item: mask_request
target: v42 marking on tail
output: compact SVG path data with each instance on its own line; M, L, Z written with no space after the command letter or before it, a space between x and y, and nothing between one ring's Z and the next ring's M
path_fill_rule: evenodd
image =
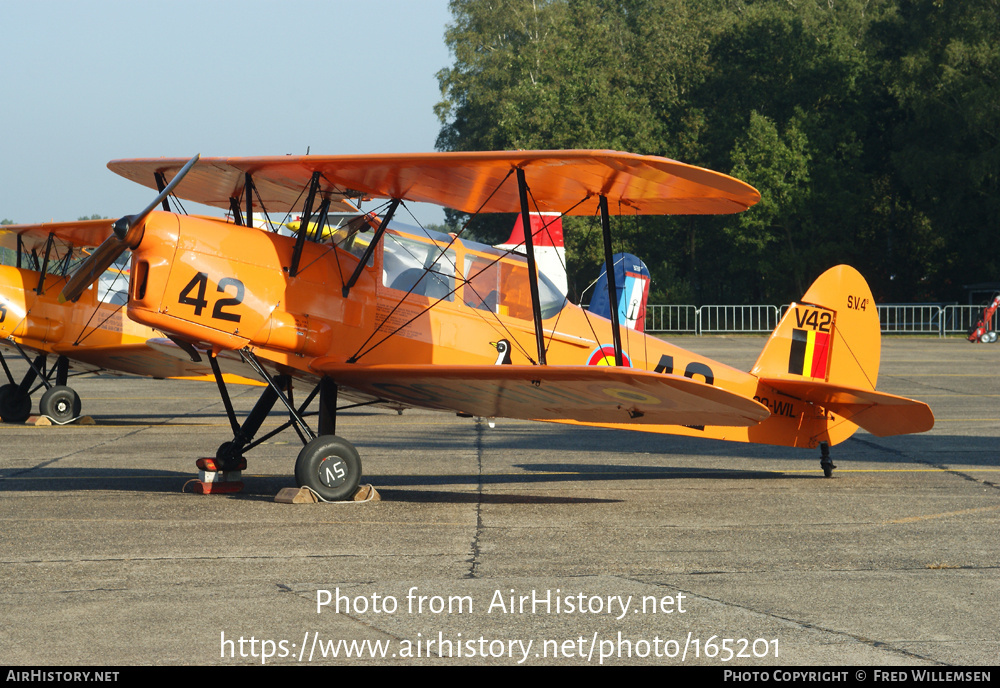
M825 379L827 375L831 340L833 329L834 313L828 310L801 306L795 306L795 316L796 326L792 331L789 354L788 373L819 379Z

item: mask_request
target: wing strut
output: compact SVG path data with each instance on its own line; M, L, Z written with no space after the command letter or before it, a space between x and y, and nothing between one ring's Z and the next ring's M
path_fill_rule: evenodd
M300 222L299 230L295 245L292 259L292 263L289 269L289 276L294 277L297 275L301 256L305 243L308 226L311 217L314 200L319 187L320 175L320 171L315 171L312 175L308 193Z
M359 277L364 267L381 239L401 201L399 198L393 198L387 211L383 218L370 243L351 276L343 288L342 293L343 297L346 298Z
M615 352L615 366L623 366L623 355L619 321L617 287L615 281L615 273L613 255L611 244L610 225L607 196L601 195L599 199L603 235L609 304L611 305L610 311L613 341Z
M527 187L524 170L520 167L516 170L521 209L521 214L527 257L529 276L529 283L538 357L540 365L546 365L546 355L542 325L540 302L538 287L538 277L533 246L533 239L527 195Z
M235 197L230 197L230 211L233 216L234 222L237 226L244 226L243 215L239 205L239 200Z
M246 207L245 226L254 227L253 218L253 193L255 188L251 172L245 172L245 179L244 190ZM266 210L261 203L262 212L266 214Z
M40 272L38 284L35 290L37 294L41 295L42 293L44 281L49 261L52 246L54 238L54 233L50 232L47 239L44 257Z
M323 233L327 225L327 221L331 199L325 198L321 203L318 212L318 217L316 231L313 237L314 241L318 242L322 241ZM305 231L301 228L300 226L300 231Z
M154 172L154 177L158 192L161 194L167 185L164 174L160 171ZM170 212L168 199L165 195L161 202L162 209L166 212Z

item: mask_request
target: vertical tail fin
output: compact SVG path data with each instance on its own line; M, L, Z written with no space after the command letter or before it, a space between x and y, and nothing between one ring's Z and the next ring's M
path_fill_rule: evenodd
M793 303L773 333L751 372L759 377L771 379L827 383L874 391L877 382L880 359L880 323L877 309L869 287L863 277L852 266L840 265L825 271L807 291L800 303Z
M649 291L650 281L649 271L642 260L631 254L620 253L613 256L617 296L616 303L620 323L639 332L644 332L645 314ZM603 270L594 287L593 293L587 311L611 319L611 305L608 298L607 271Z
M568 284L565 263L565 251L562 224L562 216L558 213L530 213L531 229L537 267L563 294L568 294ZM520 251L523 255L525 240L522 221L519 216L515 221L511 234L506 243L495 245L496 249Z
M781 394L813 404L827 419L828 440L832 443L850 436L854 426L859 426L877 436L927 431L934 425L933 413L925 403L875 391L880 360L880 322L870 289L862 276L850 266L841 265L826 271L811 286L800 303L793 303L773 333L752 370L760 382Z

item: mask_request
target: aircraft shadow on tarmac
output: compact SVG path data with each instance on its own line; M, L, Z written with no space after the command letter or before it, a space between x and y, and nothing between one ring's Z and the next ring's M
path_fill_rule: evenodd
M721 481L772 480L823 480L817 457L804 450L674 438L651 451L638 452L615 441L618 436L633 437L634 433L609 432L599 445L585 443L578 433L571 438L561 436L505 436L502 441L486 443L488 452L540 453L547 458L565 451L567 460L514 461L511 465L517 472L420 475L374 471L366 476L386 501L424 503L575 504L618 502L624 500L550 495L482 493L480 487L559 485L581 482L612 481L619 483L635 481L717 480ZM842 474L855 466L935 468L946 469L953 465L995 467L1000 464L995 452L996 438L952 435L923 435L885 441L863 433L834 448L834 457ZM187 493L186 483L196 477L196 472L145 468L60 467L57 460L33 467L25 466L0 470L0 492L24 492L117 491L143 493ZM293 475L259 475L250 470L244 474L245 490L229 498L268 501L282 488L295 486ZM669 465L671 456L683 456L686 464L700 456L729 458L741 464L730 468ZM753 465L758 460L780 460L792 473L782 473L780 467L763 470ZM368 451L397 449L394 441L367 442ZM606 455L608 462L579 461L595 452ZM470 451L467 435L461 448Z

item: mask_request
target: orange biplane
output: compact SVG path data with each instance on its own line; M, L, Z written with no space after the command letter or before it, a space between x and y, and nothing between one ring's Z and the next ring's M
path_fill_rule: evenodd
M923 403L875 391L880 357L879 321L870 290L857 271L842 265L825 272L783 318L750 372L741 371L620 326L615 307L608 321L576 307L535 268L530 213L584 215L600 217L607 264L612 265L609 206L634 214L716 214L741 212L760 200L756 189L728 176L663 158L610 151L522 151L504 152L337 156L122 160L109 163L110 170L156 189L172 178L177 197L229 210L234 221L155 211L121 218L110 236L67 283L63 296L74 300L124 250L132 250L128 317L172 336L149 344L167 354L208 358L233 425L233 437L202 470L239 471L266 415L279 400L291 415L305 443L295 463L296 480L329 501L349 498L360 484L361 460L353 445L335 434L338 401L436 409L472 416L529 419L820 449L825 474L834 469L827 449L861 427L878 436L925 431L933 426L933 414ZM525 256L419 228L403 229L392 218L405 202L430 202L472 213L521 213ZM243 424L232 413L222 371L258 377L268 385ZM255 213L283 213L295 209L303 219L296 237L244 226ZM325 218L343 203L383 198L385 207L329 232ZM287 396L293 382L313 387L309 400L319 395L318 429L314 432ZM607 270L609 294L615 294L614 270Z

